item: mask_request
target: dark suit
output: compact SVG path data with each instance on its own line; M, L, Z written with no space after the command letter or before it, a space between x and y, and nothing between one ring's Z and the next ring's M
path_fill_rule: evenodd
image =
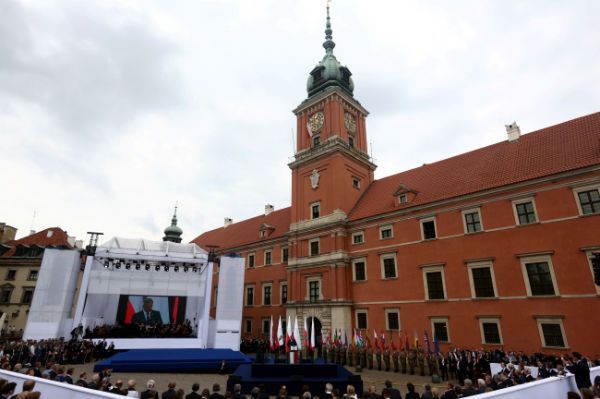
M175 397L176 393L176 391L175 390L171 388L166 391L162 393L162 399L172 399Z
M201 397L201 395L195 392L191 392L191 393L185 396L185 399L200 399Z
M576 384L579 389L584 388L588 388L592 385L591 382L589 368L586 360L582 359L572 365L566 367L568 370L575 375Z
M140 399L159 399L159 396L157 391L150 389L147 390L140 393Z
M133 315L132 322L136 324L163 324L163 320L159 311L153 310L149 311L149 319L147 313L143 309Z

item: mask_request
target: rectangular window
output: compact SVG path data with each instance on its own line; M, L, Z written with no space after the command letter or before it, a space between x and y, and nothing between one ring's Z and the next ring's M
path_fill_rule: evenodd
M245 322L245 333L250 334L252 333L252 319L246 319Z
M268 250L264 252L264 264L267 265L271 265L272 261L272 251L270 250Z
M597 189L592 189L594 190L582 191L577 193L581 209L581 213L585 215L599 213L600 211L600 191Z
M313 134L312 140L313 146L319 146L320 142L320 135L315 134L314 136Z
M535 262L533 263L526 263L525 265L530 287L531 295L535 296L540 295L555 295L555 291L552 276L548 262Z
M542 319L538 319L538 325L540 332L543 347L563 348L567 347L566 339L564 333L564 328L562 324L562 320L557 318L544 318Z
M3 303L10 303L12 291L12 289L3 289L0 294L0 302Z
M499 327L498 322L492 321L482 321L481 326L483 338L483 344L500 344L502 343L500 335Z
M309 281L309 301L312 302L317 302L319 299L319 281Z
M443 277L443 273L440 269L439 271L426 271L425 273L427 286L428 298L426 299L432 300L441 299L445 299Z
M356 314L356 322L357 328L361 330L365 330L368 328L367 319L367 312L365 311L357 311Z
M404 204L408 202L408 199L407 194L403 194L399 195L399 202L400 204Z
M357 260L353 262L354 270L354 281L366 281L366 265L364 260Z
M29 273L27 281L28 280L33 281L37 280L38 276L38 271L36 270L31 270Z
M349 136L348 139L348 143L350 147L354 147L354 138L351 136Z
M482 231L482 227L480 218L480 214L478 210L473 211L468 211L464 213L464 217L465 227L466 233L474 233Z
M421 220L422 233L423 240L434 239L436 238L436 232L435 219L429 219L425 220Z
M471 267L471 275L474 294L474 297L479 298L486 298L495 297L494 283L493 282L491 268L489 267Z
M393 237L393 231L392 226L383 226L381 227L380 228L380 239L389 239Z
M396 268L396 261L395 256L391 256L387 255L389 256L382 256L382 278L385 279L395 278L397 277Z
M263 334L268 336L270 333L270 319L262 319L262 332Z
M271 296L272 286L270 285L265 285L263 288L263 305L271 305Z
M252 287L247 287L246 290L246 306L253 306L254 300L254 288Z
M314 219L319 218L320 216L320 205L319 203L315 203L311 205L311 218Z
M249 254L248 257L248 266L249 268L253 268L255 265L255 254Z
M310 248L310 256L315 256L319 254L319 241L318 239L314 239L309 242Z
M288 247L283 247L282 250L282 262L288 262L289 252L289 251Z
M523 225L528 224L535 223L537 220L533 203L532 201L528 201L515 204L515 208L519 225Z
M17 271L15 270L9 270L7 271L6 280L11 281L11 280L15 280Z
M364 233L362 232L357 232L352 234L352 243L356 245L356 244L360 244L364 243Z
M281 286L281 304L283 304L287 303L288 294L288 290L287 283L282 283Z
M352 186L357 189L360 189L360 179L356 178L352 178Z
M448 323L447 319L432 319L432 328L435 338L436 336L439 342L450 342L449 338Z
M397 310L386 310L386 315L387 329L390 330L400 330L399 311Z
M34 289L24 289L22 297L21 303L26 304L30 304L32 301L33 295L34 293Z

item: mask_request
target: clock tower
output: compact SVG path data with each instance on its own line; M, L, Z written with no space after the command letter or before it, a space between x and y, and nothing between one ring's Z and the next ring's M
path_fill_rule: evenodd
M293 161L289 164L292 174L291 222L289 236L288 284L289 288L287 313L293 317L297 315L299 322L309 318L309 325L314 319L317 329L322 326L326 330L343 327L349 332L352 327L351 305L352 301L351 285L352 275L348 251L349 239L346 233L347 216L358 200L373 181L376 166L369 157L365 122L368 112L353 96L354 84L350 70L339 62L333 53L334 46L328 5L323 58L310 72L307 84L308 97L293 111L297 118L297 148Z

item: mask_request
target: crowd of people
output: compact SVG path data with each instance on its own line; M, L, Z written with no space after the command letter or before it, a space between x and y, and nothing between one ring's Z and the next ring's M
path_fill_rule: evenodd
M125 324L123 323L98 325L92 329L86 328L84 336L85 339L89 339L128 338L185 338L194 336L193 326L187 319L185 323L171 324L162 324L158 323L154 324L136 323Z

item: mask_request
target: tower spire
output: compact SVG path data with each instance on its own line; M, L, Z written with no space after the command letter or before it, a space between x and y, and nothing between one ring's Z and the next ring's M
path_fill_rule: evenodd
M165 234L162 241L169 241L177 243L181 242L182 229L177 226L177 211L178 205L176 201L176 203L171 221L171 225L167 227L164 231Z
M325 35L326 33L325 39L326 39L324 43L323 42L323 46L326 50L327 55L328 54L332 54L333 52L333 48L335 47L335 43L332 38L332 33L330 15L330 0L328 0L326 8L327 12L326 23Z

